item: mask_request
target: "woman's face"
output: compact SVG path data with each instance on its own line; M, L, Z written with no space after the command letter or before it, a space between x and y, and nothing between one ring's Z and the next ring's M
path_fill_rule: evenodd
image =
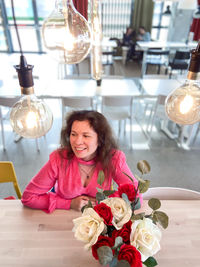
M98 146L98 135L90 125L88 120L82 121L77 121L77 120L73 122L70 135L70 143L73 151L76 156L86 161L90 160L95 157L97 148Z

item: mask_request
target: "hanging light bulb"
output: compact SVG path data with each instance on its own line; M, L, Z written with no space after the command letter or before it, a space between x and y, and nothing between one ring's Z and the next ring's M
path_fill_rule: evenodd
M186 82L180 87L176 89L166 98L166 102L165 106L166 112L169 118L176 123L184 125L188 125L193 124L200 121L200 86L199 81L200 77L199 72L200 74L200 41L196 49L192 50L192 54L190 63L189 70Z
M91 3L91 15L92 35L92 44L91 61L91 65L92 77L97 81L97 85L100 86L101 82L102 74L103 73L102 68L102 35L101 16L101 1L99 0L93 0Z
M32 73L33 66L27 64L25 57L21 54L20 61L20 65L15 66L17 71L23 97L17 102L13 105L10 115L10 119L11 125L14 131L21 136L27 138L38 138L46 134L50 129L52 125L53 121L53 116L51 111L45 103L37 98L34 94L33 82Z
M45 103L35 97L34 92L32 72L33 66L27 64L25 57L23 55L21 43L17 25L16 20L14 6L14 0L11 0L11 4L13 17L14 25L16 32L18 42L21 56L20 57L20 65L15 66L16 70L18 73L18 77L21 88L21 92L23 96L19 101L15 103L11 110L10 115L10 122L13 129L16 133L23 137L28 138L37 138L42 136L46 134L50 129L52 125L53 121L53 116L51 111Z
M55 8L48 18L44 22L42 28L42 33L44 44L47 49L54 59L58 61L59 63L74 64L81 62L88 54L90 50L91 44L91 34L88 22L75 8L72 0L56 0Z

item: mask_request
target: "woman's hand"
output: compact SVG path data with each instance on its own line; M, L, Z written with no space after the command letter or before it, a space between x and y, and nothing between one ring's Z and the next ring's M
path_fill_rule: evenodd
M80 196L73 199L72 198L71 205L71 209L78 210L76 211L81 211L81 208L86 205L87 205L89 200L90 200L93 206L96 204L96 199L92 197L87 196L83 195L85 196Z

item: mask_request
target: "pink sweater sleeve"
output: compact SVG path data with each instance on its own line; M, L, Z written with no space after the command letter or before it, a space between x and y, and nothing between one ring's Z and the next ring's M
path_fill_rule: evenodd
M58 177L58 166L56 163L56 153L53 152L50 156L50 160L45 164L39 172L30 182L27 186L22 196L21 200L23 204L31 208L38 209L42 209L48 213L49 213L53 212L56 208L61 209L69 209L71 204L71 200L68 200L61 197L55 193L51 192L49 192L56 182Z
M133 184L132 183L132 182L124 173L128 174L132 179L133 179L135 188L137 188L138 184L138 182L132 173L126 162L126 158L124 153L123 152L118 150L119 151L116 151L113 157L113 165L115 169L113 180L119 185L129 183ZM142 194L138 194L138 197L139 195L141 206L142 204Z

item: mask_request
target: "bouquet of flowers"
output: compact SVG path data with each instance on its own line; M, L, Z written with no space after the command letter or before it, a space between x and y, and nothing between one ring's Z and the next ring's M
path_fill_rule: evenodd
M140 176L134 175L138 181L138 186L135 188L133 179L126 174L131 179L132 183L119 186L117 191L112 190L110 191L101 189L104 179L104 174L102 170L99 174L98 179L99 188L98 186L96 197L98 203L93 207L90 201L82 210L82 216L73 220L74 226L73 230L77 239L85 242L85 249L92 249L92 253L95 259L99 261L101 265L108 265L111 267L142 267L143 264L148 267L152 267L158 264L153 256L160 250L161 231L159 225L165 229L168 225L168 216L163 212L158 210L161 205L160 200L153 198L148 201L148 204L152 211L149 215L144 212L136 212L140 207L139 192L143 193L147 191L150 183L149 180L145 180L141 177L150 171L150 166L148 162L144 160L138 162L137 167L141 174Z

